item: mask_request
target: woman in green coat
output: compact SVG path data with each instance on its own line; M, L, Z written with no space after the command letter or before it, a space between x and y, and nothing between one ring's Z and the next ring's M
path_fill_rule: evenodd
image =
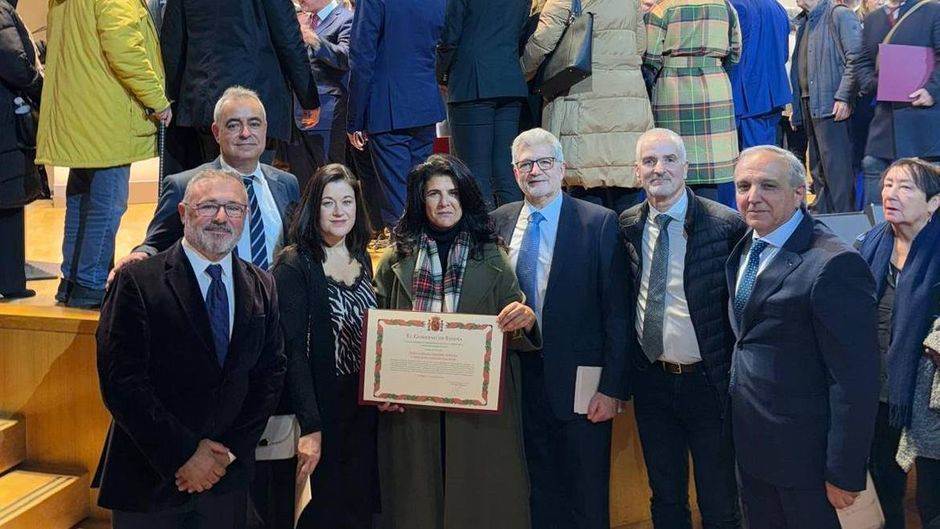
M436 155L410 172L405 212L392 234L392 244L383 255L374 279L378 307L388 309L497 315L501 329L509 334L509 359L504 379L502 413L494 415L445 412L393 405L380 406L378 449L382 512L377 525L380 529L527 529L529 525L529 490L522 443L519 401L519 366L514 350L534 350L539 344L535 313L526 305L507 255L487 216L484 200L468 168L454 157Z

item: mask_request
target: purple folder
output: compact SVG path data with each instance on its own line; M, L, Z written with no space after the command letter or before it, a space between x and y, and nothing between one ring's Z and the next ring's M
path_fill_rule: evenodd
M919 89L924 87L935 67L934 49L930 48L917 46L890 44L879 44L878 58L879 66L877 96L877 101L911 102L910 94Z

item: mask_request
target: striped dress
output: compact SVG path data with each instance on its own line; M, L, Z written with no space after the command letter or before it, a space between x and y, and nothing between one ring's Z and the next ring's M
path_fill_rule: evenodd
M647 14L647 49L643 57L644 65L656 72L657 76L653 92L652 108L656 126L673 130L683 138L687 150L689 166L687 184L717 184L733 180L733 169L738 153L738 145L731 88L725 67L738 62L741 51L741 37L736 11L724 0L663 0Z

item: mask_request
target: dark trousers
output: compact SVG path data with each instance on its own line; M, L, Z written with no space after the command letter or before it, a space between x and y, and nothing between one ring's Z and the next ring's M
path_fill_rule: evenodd
M246 520L247 492L243 489L238 491L222 494L203 493L194 495L190 501L183 506L165 510L145 513L129 512L115 510L112 514L112 529L244 529Z
M801 98L803 121L807 134L809 150L809 165L813 180L816 199L812 207L817 213L838 213L855 211L854 189L855 173L851 162L853 154L851 120L835 121L832 117L810 118L809 98Z
M741 494L744 506L748 529L842 529L835 510L829 502L825 490L824 483L820 482L818 488L808 489L793 489L777 487L751 475L739 468L741 484Z
M580 416L571 420L559 420L551 409L545 386L543 361L537 353L523 354L522 367L522 408L525 448L531 487L530 500L532 529L609 529L609 482L611 421L595 424Z
M901 430L890 425L888 418L888 404L880 402L876 418L875 428L868 465L882 508L886 521L884 529L905 529L904 507L903 502L906 487L907 475L897 463L895 458L900 440Z
M295 493L295 480L297 464L297 458L291 458L282 460L256 461L254 475L249 490L249 506L247 514L247 529L277 529L293 527L294 519Z
M479 186L488 209L492 209L506 203L522 200L522 195L515 181L511 165L511 144L518 132L522 101L515 98L495 98L449 104L448 116L455 153L469 167Z
M777 127L779 123L781 114L780 109L762 115L740 118L736 118L736 125L738 133L739 149L742 151L747 148L760 145L778 145L777 140Z
M627 209L643 201L646 196L643 188L607 187L600 187L586 188L579 186L568 186L566 189L571 196L603 206L614 211L618 216Z
M917 479L916 501L922 525L927 529L940 525L940 460L920 457L915 460Z
M426 126L395 130L369 135L373 161L380 183L384 199L382 206L382 219L384 224L390 226L396 224L404 209L407 191L407 175L414 166L425 161L432 154L433 142L436 134L434 123Z
M282 151L290 172L297 177L301 192L305 190L308 181L319 167L329 163L346 163L346 135L345 131L346 113L334 111L335 115L330 127L313 130L295 130L293 139L288 142L282 142Z
M347 140L346 145L346 164L354 173L360 182L362 189L363 197L372 228L379 231L385 227L381 214L384 200L380 183L374 165L371 154L371 142L365 143L365 148L361 151L355 148Z
M166 128L164 163L164 175L170 175L189 170L211 161L218 157L220 152L218 144L215 140L209 127L185 127L173 125Z
M729 424L722 420L716 389L708 384L704 373L670 374L655 364L636 375L634 406L637 425L652 492L651 510L654 527L658 529L691 529L688 493L688 459L691 452L699 508L705 529L740 528L740 519L732 439Z
M26 288L25 265L25 208L0 209L0 241L3 241L3 249L0 253L0 294L19 292Z

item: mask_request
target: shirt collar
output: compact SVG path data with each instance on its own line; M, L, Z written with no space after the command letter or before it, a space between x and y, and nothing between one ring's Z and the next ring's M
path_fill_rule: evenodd
M336 0L332 0L332 1L319 11L316 14L321 24L331 12L338 6Z
M533 212L538 211L542 214L546 221L556 224L560 215L560 211L563 199L563 193L559 192L557 196L550 202L540 209L533 205L527 200L525 200L524 205L530 216Z
M243 177L248 175L244 175L240 172L225 162L224 158L220 156L219 160L220 164L222 170L236 174ZM261 170L261 166L260 161L256 166L254 171L249 175L257 179L263 179L263 173Z
M650 212L648 217L649 221L653 222L658 215L666 215L670 217L675 221L684 222L687 213L689 202L688 193L684 191L677 202L664 212L657 210L650 202L649 207Z
M203 255L189 243L187 239L183 238L182 243L183 250L193 268L194 272L198 275L204 273L208 266L214 264L220 264L222 267L222 273L223 277L229 277L232 273L232 256L231 252L227 253L220 261L211 261Z
M752 240L763 240L770 245L781 249L802 221L804 215L801 209L797 209L787 221L772 232L762 237L758 236L756 231L752 231Z

